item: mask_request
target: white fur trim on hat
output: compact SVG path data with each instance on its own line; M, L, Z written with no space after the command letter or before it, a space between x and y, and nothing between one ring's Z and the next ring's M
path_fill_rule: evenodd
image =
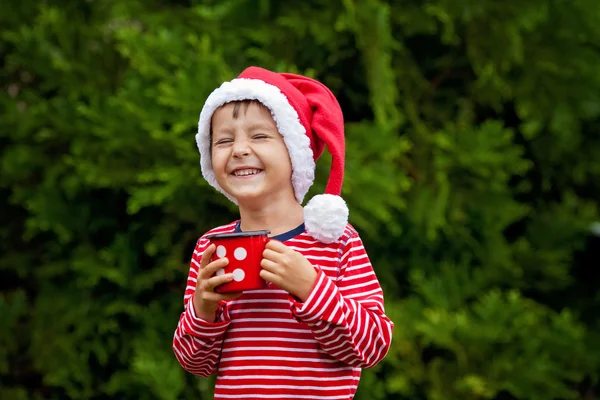
M222 193L233 202L237 204L236 199L221 188L215 177L210 152L210 129L212 116L217 108L229 102L254 99L259 101L269 109L288 150L292 167L292 181L297 201L301 204L314 180L315 164L312 151L310 147L310 141L295 109L291 106L286 97L277 87L257 79L238 78L224 83L210 94L201 112L198 124L198 132L196 136L196 141L200 153L202 173L207 182Z
M339 196L328 194L321 194L313 197L304 208L305 230L316 239L324 243L332 243L339 239L343 234L348 221L349 211L345 201Z

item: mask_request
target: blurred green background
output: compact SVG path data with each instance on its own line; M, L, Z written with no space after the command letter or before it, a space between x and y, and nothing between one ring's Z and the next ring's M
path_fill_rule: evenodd
M194 137L199 113L208 94L222 81L231 79L249 65L305 74L323 81L338 96L346 117L347 165L343 195L351 209L350 220L361 233L386 294L386 312L396 324L392 348L380 366L364 372L356 399L450 400L491 399L506 400L599 399L600 362L600 227L600 5L597 0L410 0L198 1L122 0L2 0L0 15L0 144L1 148L0 207L0 398L9 400L58 399L211 399L213 381L184 373L171 351L171 341L182 307L183 292L194 241L208 229L236 218L236 208L202 180ZM309 195L322 192L327 177L328 158L318 164L318 180Z

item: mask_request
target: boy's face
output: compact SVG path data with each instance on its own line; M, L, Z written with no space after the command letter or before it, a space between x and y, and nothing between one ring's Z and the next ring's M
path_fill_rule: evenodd
M216 179L220 186L228 193L237 199L240 204L259 203L265 201L281 201L285 199L294 199L294 194L291 178L292 168L286 146L268 109L257 104L253 103L242 105L234 117L234 111L235 103L228 103L215 111L212 118L212 163Z

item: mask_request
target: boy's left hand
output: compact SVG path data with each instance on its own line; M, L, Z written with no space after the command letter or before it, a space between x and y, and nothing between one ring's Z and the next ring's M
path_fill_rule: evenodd
M282 289L295 296L303 302L307 299L314 286L317 276L317 272L310 262L300 253L275 240L269 240L266 245L261 263L263 269L260 273L261 278L276 285Z

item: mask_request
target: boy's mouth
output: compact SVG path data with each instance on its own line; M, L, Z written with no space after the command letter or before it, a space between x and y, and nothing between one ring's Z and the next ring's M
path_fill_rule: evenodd
M244 168L246 169L242 169L234 170L232 174L233 175L237 177L242 177L255 175L263 171L261 169L249 168Z

